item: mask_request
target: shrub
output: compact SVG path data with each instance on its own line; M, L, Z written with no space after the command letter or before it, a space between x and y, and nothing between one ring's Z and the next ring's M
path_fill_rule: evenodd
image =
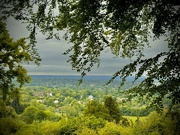
M23 122L16 119L10 118L12 117L9 117L5 118L1 118L0 121L0 134L3 135L9 135L14 134L20 130L20 129L24 123Z
M132 132L130 127L123 127L112 122L107 122L104 128L99 129L98 132L99 135L132 135Z
M180 121L176 119L172 119L172 116L165 111L161 112L163 113L151 112L145 120L140 122L141 123L136 124L136 125L133 130L133 133L136 135L145 135L143 134L154 135L164 134L171 135L178 135L177 129L178 121Z

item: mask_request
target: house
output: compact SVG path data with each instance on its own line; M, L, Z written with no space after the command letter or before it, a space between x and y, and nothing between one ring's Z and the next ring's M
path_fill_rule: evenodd
M54 100L54 104L56 104L60 102L58 100Z
M88 98L91 100L93 100L95 98L91 95L90 94Z
M53 96L52 93L53 92L49 92L48 91L47 96Z
M43 103L44 101L45 100L40 100L42 99L36 101L39 103Z

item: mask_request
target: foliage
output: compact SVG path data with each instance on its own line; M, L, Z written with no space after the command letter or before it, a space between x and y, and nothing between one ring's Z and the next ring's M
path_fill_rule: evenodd
M78 123L78 120L73 118L71 119L64 119L66 118L62 119L61 120L59 123L60 125L59 134L63 134L67 135L72 134L79 128L77 127L81 127L78 125L81 125L81 123Z
M121 118L120 110L117 103L115 99L114 99L110 96L111 97L106 97L104 104L99 103L95 100L89 101L84 110L84 113L82 113L86 116L95 116L97 118L102 118L109 121L116 121L114 122L119 123Z
M162 107L161 100L167 93L171 93L169 97L172 101L172 105L179 103L179 75L180 77L179 62L180 51L179 42L179 18L180 9L177 1L161 0L158 1L154 0L141 1L143 0L123 0L125 1L118 0L114 1L108 0L98 0L88 1L84 0L72 1L64 0L60 1L56 0L46 1L39 1L33 0L29 1L19 0L1 0L1 7L3 12L4 18L11 16L28 24L27 29L32 32L29 37L33 49L35 52L36 34L38 27L43 34L47 33L48 35L47 39L55 37L58 38L58 34L53 32L55 30L64 30L67 32L63 37L74 45L66 51L65 54L70 54L70 58L68 61L72 64L72 68L84 76L89 72L94 65L100 66L100 56L102 51L109 49L111 50L112 54L125 58L125 57L134 59L136 57L134 61L115 73L109 83L113 81L119 75L122 79L121 85L123 85L127 77L135 73L135 81L146 72L147 78L138 86L126 92L131 93L130 97L138 95L146 95L150 97L155 94L158 94L152 101L151 105L155 105L160 108ZM159 39L160 37L165 36L168 43L169 51L165 52L161 52L152 58L145 58L143 51L145 47L150 46L148 41L151 36L155 39ZM154 80L159 80L160 85L154 85ZM59 11L58 14L54 14L55 9Z
M5 135L11 135L15 134L18 130L20 130L24 123L21 121L16 120L18 119L9 118L11 117L7 117L5 118L1 118L0 121L0 128L1 126L0 130L0 134Z
M28 62L34 61L33 56L29 51L31 50L27 44L26 45L25 38L22 38L16 41L13 41L13 40L10 36L7 30L6 31L6 26L4 22L0 19L0 65L0 92L2 96L0 100L2 100L4 103L1 105L9 105L10 99L14 99L18 102L17 103L19 102L20 92L19 94L19 89L24 83L28 83L30 80L30 76L27 75L27 71L22 65L23 62L30 63ZM12 82L15 80L18 84L19 82L19 86L14 86L16 85Z
M115 84L117 85L111 85L108 87L102 87L99 89L96 88L101 86L103 83L96 81L96 84L92 84L94 83L90 81L89 80L89 84L91 84L95 85L95 88L93 87L87 87L87 86L83 84L84 85L79 88L79 87L72 86L74 87L69 86L61 88L57 87L58 88L48 87L41 86L41 85L45 83L43 82L48 80L44 79L36 80L37 83L38 81L40 86L34 86L23 87L21 91L22 98L21 99L21 106L23 109L29 105L27 104L29 104L36 107L40 110L44 110L48 109L52 112L57 112L69 117L73 116L78 116L82 114L82 112L88 112L90 113L86 115L95 115L98 117L106 118L108 120L113 120L109 114L109 112L107 108L103 105L103 103L107 97L107 95L111 95L115 100L115 98L121 113L121 115L128 116L126 115L133 116L147 116L150 112L154 110L153 108L147 109L147 105L151 102L139 102L137 97L132 98L134 100L126 101L127 99L125 94L118 93L117 90L118 83ZM93 95L94 99L94 101L89 101L89 95ZM69 85L75 81L76 80L69 80ZM48 96L49 91L51 91L53 95L52 96ZM163 105L167 107L168 107L169 101L166 101L168 102ZM53 86L53 82L52 84L50 83L55 81L51 81L50 80L49 85L49 86ZM80 95L81 95L77 101L76 97ZM32 95L31 95L27 92L31 91ZM54 101L59 101L59 103L54 103ZM39 93L42 94L43 92L43 95L39 95ZM88 109L88 104L89 106L89 112ZM61 82L61 79L58 81ZM41 101L41 103L38 102ZM31 85L32 81L30 84ZM97 103L92 103L95 102Z
M113 122L109 122L104 120L101 118L96 118L95 116L91 116L83 117L84 116L76 117L64 117L58 121L45 120L41 121L34 120L32 124L28 124L17 118L11 118L9 117L0 119L0 134L6 135L27 135L25 134L32 135L36 134L40 135L49 134L49 135L54 134L52 135L67 134L65 135L72 134L83 135L90 134L97 135L95 134L104 135L120 134L127 135L147 135L145 134L151 135L158 134L178 135L180 130L179 126L179 122L180 114L177 110L176 115L171 113L167 113L167 111L166 110L159 114L157 112L153 112L147 116L142 118L140 117L137 123L137 118L133 117L126 117L129 119L127 120L132 119L133 123L128 125L117 124Z
M24 111L21 116L23 120L24 122L25 120L25 122L30 124L31 123L35 120L36 120L36 115L38 111L38 109L36 107L32 106L28 106Z
M107 108L101 104L94 100L93 100L89 102L88 103L85 108L84 111L84 115L87 116L95 116L97 118L110 119L110 117L111 117Z
M50 117L48 119L44 119L38 120L35 115L33 122L27 129L23 131L23 128L20 129L18 133L22 132L27 132L26 130L30 132L29 134L33 133L40 134L48 134L46 133L53 134L63 133L78 134L87 134L88 131L90 135L94 133L99 134L110 134L114 133L119 134L117 133L124 134L135 134L139 135L144 134L177 134L179 131L179 117L180 119L179 110L179 105L173 107L171 112L166 111L159 114L155 112L150 113L148 116L142 117L138 117L122 116L119 123L117 124L114 122L108 122L112 120L107 108L105 109L105 103L101 103L110 97L108 96L103 96L103 95L102 90L96 91L96 94L102 94L99 99L87 102L87 98L93 91L88 92L85 90L75 90L77 94L80 93L85 96L79 101L79 105L83 106L84 112L76 116L70 115L66 115L58 113L60 117L54 119L51 117L55 117L57 113L54 109L50 113L51 109L43 107L42 103L37 103L32 97L31 106L34 105L38 110L36 114L40 111L46 112ZM63 105L65 106L73 107L74 104L76 104L75 100L71 97L77 97L71 92L63 93L61 89L53 88L48 89L44 87L44 89L32 87L37 93L41 90L45 92L51 90L54 96L58 93L61 93L63 97L70 96L74 101L70 103L73 106L69 106L70 101ZM139 104L137 99L135 98L130 102L123 103L123 107L128 109L132 108L132 112L137 115L139 110L144 107L144 103ZM114 95L115 90L111 90L109 91L103 91L105 93ZM28 90L26 87L24 93L27 94L26 90ZM102 100L102 102L97 102L98 100ZM95 95L95 97L99 97L98 95ZM116 99L111 97L114 101ZM140 106L141 108L137 108ZM50 128L46 128L49 126ZM107 102L110 103L112 102Z
M116 124L112 122L108 122L110 123L106 123L105 127L98 130L98 134L101 135L114 135L112 134L117 135L122 135L120 134L127 135L132 135L132 131L130 130L133 130L129 127L123 127Z
M165 134L174 135L178 134L179 130L179 127L177 126L179 122L179 120L178 119L174 120L173 121L172 116L171 114L167 114L167 113L168 112L164 111L160 114L159 114L156 112L151 112L145 120L137 123L134 129L133 134L137 135L150 134L150 135L157 134ZM177 116L179 117L179 113Z
M103 128L104 127L106 122L105 121L104 119L100 117L101 118L98 118L94 116L89 116L87 117L88 116L84 117L84 119L83 124L89 128L95 130L97 130L99 128Z
M65 113L67 117L74 116L74 117L78 116L79 112L79 108L74 106L62 106L61 109L62 114L64 114Z
M121 112L123 115L134 116L147 116L152 110L153 112L153 109L149 109L148 107L148 109L145 107L135 107L131 106L129 107L125 105L121 107L120 108Z
M96 131L93 130L93 129L86 127L81 127L83 128L78 130L77 129L76 134L81 135L96 135L97 134Z
M27 123L30 124L34 121L41 121L39 122L46 120L57 121L61 119L60 115L56 114L55 113L48 110L42 109L36 107L31 105L32 106L28 106L27 109L26 107L23 113L21 114L20 118Z
M15 108L13 108L9 106L0 106L0 118L7 118L5 117L16 118L17 116L17 115L14 109Z
M39 110L36 115L36 119L40 121L42 121L48 119L50 118L48 117L50 117L46 111L40 110Z
M107 108L111 117L111 120L110 121L116 120L115 121L116 123L120 123L119 122L121 118L120 110L118 106L118 104L115 99L110 96L111 97L106 97L104 104L105 108Z
M23 106L20 104L18 99L14 99L12 102L12 106L15 110L17 114L19 114L23 112Z

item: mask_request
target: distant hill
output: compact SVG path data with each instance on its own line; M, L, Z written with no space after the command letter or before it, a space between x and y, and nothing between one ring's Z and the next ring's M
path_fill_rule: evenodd
M37 78L42 79L73 79L77 80L81 79L81 76L75 75L29 75L33 78L31 79L39 79ZM82 79L87 80L104 80L109 81L107 80L111 79L112 76L98 76L93 75L89 76L86 76ZM133 76L129 76L131 77L127 77L127 81L133 81L135 77ZM145 79L144 75L143 77L141 77L136 81L141 81ZM120 78L118 77L114 80L120 81Z
M78 80L81 79L81 76L71 75L66 75L68 76L62 75L57 75L59 76L53 75L31 75L32 79L30 83L25 85L26 86L38 86L55 87L62 87L62 88L66 87L70 87L74 89L83 89L88 87L91 88L93 87L93 89L99 88L103 89L108 88L113 88L118 89L120 84L121 79L117 77L115 80L108 85L104 85L111 79L111 76L85 76L81 85L78 85ZM136 81L137 82L133 84L134 77L128 77L126 82L122 88L123 89L128 89L134 86L139 84L145 77L142 77Z

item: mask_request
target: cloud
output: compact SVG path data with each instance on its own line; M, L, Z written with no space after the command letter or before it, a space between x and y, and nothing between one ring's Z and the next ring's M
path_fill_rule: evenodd
M161 37L160 39L153 41L151 38L149 42L150 42L150 48L146 47L145 46L144 53L146 57L153 57L157 54L164 51L168 51L169 50L168 47L168 42L164 40L167 39L165 37Z
M71 70L70 66L64 65L41 65L41 66L37 68L37 66L33 65L25 65L25 68L30 72L27 74L34 75L70 75L74 74L79 75L77 74L76 73L76 72Z
M41 65L42 66L38 67L35 65L29 64L31 65L25 65L25 66L29 72L29 74L46 75L79 75L76 71L72 70L71 65L72 64L68 63L67 64L68 56L61 55L72 45L68 43L62 37L60 41L55 39L47 40L46 41L46 36L38 32L37 35L37 42L38 40L37 47L38 51L42 59ZM105 51L101 53L100 59L101 61L100 66L98 69L96 66L92 68L92 71L88 74L91 75L111 75L122 68L122 67L130 62L130 60L129 59L125 59L112 55L111 51L105 52ZM10 19L7 25L11 35L14 39L18 39L22 37L27 37L29 33L25 28L25 24L21 24L21 23L16 21L11 18ZM167 44L168 43L164 41L164 37L161 39L156 41L150 40L150 44L151 48L145 47L144 52L145 56L148 57L154 57L157 53L168 50ZM63 32L59 32L60 35L63 36Z
M11 16L8 20L7 24L7 28L9 31L11 38L14 38L16 40L24 37L28 37L29 33L26 28L26 25L19 22L20 21L15 21Z

